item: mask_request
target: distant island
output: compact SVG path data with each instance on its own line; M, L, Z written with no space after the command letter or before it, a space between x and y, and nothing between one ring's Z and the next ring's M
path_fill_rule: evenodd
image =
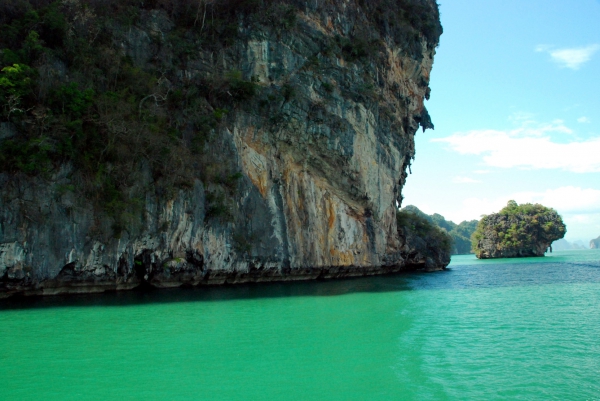
M566 239L562 238L552 243L551 247L552 247L553 251L557 251L580 250L586 250L587 248L585 244L581 240L577 240L572 242L567 241Z
M563 238L566 232L566 227L560 215L553 209L537 204L528 203L519 205L512 199L499 213L483 216L479 222L472 238L472 244L476 255L479 259L542 256L554 241Z
M600 249L600 235L599 237L590 241L590 248L593 249Z
M400 210L403 212L411 213L446 231L452 239L451 254L470 254L474 253L472 249L471 241L471 237L477 226L479 220L463 221L459 224L453 222L445 219L442 215L435 213L431 215L427 215L414 205L408 205Z

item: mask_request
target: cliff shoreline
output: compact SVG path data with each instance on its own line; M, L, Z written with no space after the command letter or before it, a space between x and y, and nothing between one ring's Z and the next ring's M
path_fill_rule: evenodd
M296 269L284 275L278 270L256 273L241 273L233 272L224 274L223 272L206 272L200 282L174 281L124 283L106 282L76 282L70 283L60 280L51 280L45 281L38 286L30 286L8 292L0 292L0 299L25 296L47 296L77 294L89 294L119 291L139 290L150 289L155 290L181 288L198 288L206 286L238 285L260 283L290 282L368 277L378 275L391 275L416 271L425 271L429 272L445 270L443 268L427 269L424 262L408 269L404 266L375 267L371 269L335 266L331 269Z

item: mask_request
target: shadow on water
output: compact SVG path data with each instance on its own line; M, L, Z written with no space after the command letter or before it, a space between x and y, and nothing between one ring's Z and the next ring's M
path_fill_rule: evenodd
M96 294L64 295L40 297L14 297L0 301L0 310L65 307L125 306L159 303L188 302L208 302L266 298L339 296L357 293L377 293L407 291L488 289L492 288L568 284L600 283L600 252L593 253L572 254L563 254L557 257L539 258L519 258L507 260L479 261L471 257L455 257L446 271L428 273L420 272L409 272L391 275L312 281L260 283L169 289L149 289Z
M34 296L30 297L18 296L0 300L0 310L63 307L125 306L158 303L187 302L206 302L266 298L339 296L348 294L366 292L370 293L404 291L411 290L410 284L412 276L431 273L408 272L391 275L310 281L256 283L214 286L202 286L190 288L159 289L145 288L140 288L128 291L115 291L93 294L74 294L50 296ZM436 272L442 275L446 272Z

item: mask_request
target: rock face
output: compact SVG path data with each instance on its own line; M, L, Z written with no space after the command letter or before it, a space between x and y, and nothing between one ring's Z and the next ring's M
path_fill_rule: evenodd
M450 257L453 246L453 239L447 231L437 225L426 217L429 217L413 206L402 209L397 212L397 219L398 231L403 245L402 252L408 266L422 266L423 270L430 271L439 270L439 266L447 266L450 262ZM421 214L414 213L416 210Z
M473 246L476 256L481 259L496 258L527 257L543 256L553 241L563 238L566 232L566 227L556 211L538 204L526 204L518 205L515 201L511 201L498 213L485 216L481 219L473 236Z
M600 249L600 235L599 237L590 241L590 249Z
M473 254L472 245L470 239L476 228L478 223L478 220L463 221L459 224L446 220L444 217L437 213L430 215L425 214L415 206L409 205L402 208L401 211L407 211L427 220L432 224L446 231L452 238L452 247L451 254L455 255L466 254Z
M345 1L288 2L295 26L287 30L260 23L249 24L241 17L235 21L236 38L218 51L201 47L190 49L184 67L169 68L173 49L165 44L177 26L163 10L143 10L137 23L126 29L115 21L110 24L111 46L141 70L159 62L168 65L154 92L135 103L135 114L143 115L148 107L162 107L161 99L175 98L179 88L196 79L225 79L229 85L222 96L240 97L241 102L225 111L210 104L204 106L215 119L210 138L189 165L201 167L188 183L165 193L158 184L149 156L136 156L133 184L123 186L128 205L118 221L112 203L102 209L93 201L94 195L77 189L84 176L71 161L55 162L51 170L42 175L10 170L0 174L0 295L69 293L129 289L142 285L159 287L344 277L387 273L416 268L443 269L450 261L433 246L396 225L396 211L414 152L414 136L419 127L433 128L423 102L429 95L428 82L439 34L432 39L413 29L411 47L400 41L378 20L364 17L363 2ZM362 54L353 35L359 30L377 44L375 53ZM425 7L439 25L436 1L400 1ZM15 125L4 121L0 141L15 137ZM221 180L210 179L210 168L222 168L229 172ZM194 25L207 29L209 18L200 10ZM54 60L58 74L68 80L69 68ZM173 174L177 173L178 154L171 154ZM214 164L200 164L212 156ZM241 95L256 91L261 95Z

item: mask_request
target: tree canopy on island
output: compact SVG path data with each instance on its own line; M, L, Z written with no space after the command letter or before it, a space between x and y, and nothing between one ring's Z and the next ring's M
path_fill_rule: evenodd
M516 257L529 256L542 256L553 241L564 237L567 229L561 217L554 209L538 204L525 203L520 205L512 199L499 213L483 216L472 236L472 246L478 258Z
M445 229L440 227L427 218L427 216L415 207L419 214L411 210L399 210L396 215L397 219L397 226L401 228L409 230L413 234L421 238L426 239L428 244L436 244L445 252L451 252L453 242L452 238Z
M402 212L408 212L418 216L432 224L446 231L452 238L452 245L451 254L466 254L473 253L471 246L471 235L475 230L478 222L477 220L463 221L459 224L457 224L452 221L444 219L445 217L437 213L431 215L427 215L415 206L409 205L401 209Z

